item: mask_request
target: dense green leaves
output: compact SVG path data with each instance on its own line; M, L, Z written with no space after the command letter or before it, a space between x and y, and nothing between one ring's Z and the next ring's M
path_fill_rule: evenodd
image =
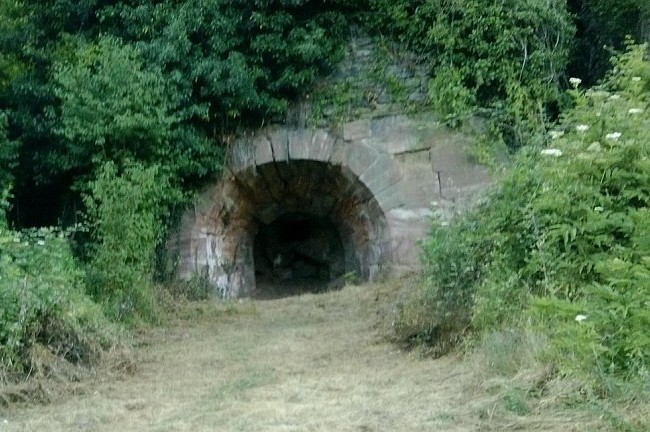
M99 308L84 294L83 275L70 250L66 236L57 230L44 229L22 233L8 230L0 225L0 383L4 383L8 373L29 373L32 367L29 351L37 344L70 361L86 363L94 360L102 346L107 348L112 339L110 327Z
M466 314L464 323L482 332L529 325L549 336L555 359L564 371L585 375L598 380L607 375L634 377L646 374L650 366L649 316L650 294L650 242L648 235L650 224L650 140L646 132L650 126L650 63L644 58L647 46L630 46L628 52L615 58L613 71L603 85L582 91L579 80L572 79L575 108L566 112L547 138L548 148L531 147L520 153L514 166L508 169L486 201L446 229L435 224L424 249L436 317L450 304Z
M128 159L162 166L185 192L192 192L219 173L221 166L220 154L227 137L243 127L257 127L270 119L281 120L290 102L307 90L317 77L331 70L342 55L350 17L348 12L363 5L350 1L326 2L306 0L276 2L217 0L187 1L96 1L41 0L37 1L0 2L0 108L7 114L7 134L12 142L21 142L20 153L12 155L21 168L11 170L15 177L16 223L32 224L52 223L62 216L71 221L75 215L61 215L59 209L73 207L79 192L68 193L72 185L81 190L100 164L109 159L121 164ZM35 207L34 193L50 196L59 195L62 202L48 204L49 212Z
M374 0L369 3L374 10L369 16L371 26L382 32L387 30L421 56L431 70L430 98L436 111L453 119L478 111L486 112L494 121L499 131L512 149L524 145L532 132L543 130L545 122L558 101L560 80L566 67L573 30L571 21L563 1L528 0L524 1L426 0L415 2Z
M243 2L219 0L176 2L141 2L105 8L100 14L102 25L108 31L141 46L146 58L165 71L167 77L187 91L192 101L206 109L193 119L200 124L224 127L236 119L238 123L258 125L263 119L282 114L290 101L313 83L316 77L331 69L342 53L347 20L340 11L341 5L306 0L270 3L265 1Z
M135 48L110 37L103 37L95 44L82 44L76 49L73 59L55 63L53 77L54 93L62 101L57 114L53 113L60 125L53 130L59 136L65 148L57 154L52 170L88 169L94 160L100 163L107 160L120 161L130 158L141 160L155 160L167 154L173 129L180 119L174 113L177 103L174 99L175 93L168 88L160 72L151 68L145 69L140 52Z
M90 292L115 318L152 317L155 311L151 285L153 254L164 233L170 209L221 172L221 152L234 133L272 121L284 121L285 109L342 59L351 22L361 22L376 35L400 41L430 70L429 101L437 112L452 123L477 113L492 120L497 139L524 150L487 203L451 228L434 227L424 250L431 288L425 304L461 318L447 327L459 332L469 325L484 329L518 321L534 302L538 320L563 318L571 326L570 315L591 309L605 312L583 312L596 320L582 327L562 327L563 334L588 328L581 339L597 345L598 358L628 372L647 367L646 340L641 335L648 318L640 312L647 278L647 206L650 193L647 183L647 116L650 73L637 48L619 60L606 85L585 93L575 88L569 96L561 94L576 22L580 41L573 60L597 71L581 77L592 81L601 74L600 45L622 43L630 18L637 16L632 32L643 37L650 13L646 1L569 1L577 20L573 22L564 0L371 0L367 2L300 0L105 0L0 0L0 210L6 209L9 186L14 182L15 224L55 223L65 201L84 205L90 235L87 273L70 277L71 285L84 276ZM541 156L536 145L548 142L547 123L572 99L575 106L559 123L552 152ZM16 268L17 257L4 254L2 266L12 272L6 304L19 302L16 280L27 271ZM26 248L26 259L40 264L42 256ZM46 303L57 313L66 310L55 302ZM77 208L70 206L68 221L77 217ZM45 217L22 219L19 212ZM70 256L58 254L65 268Z
M6 134L6 116L0 111L0 220L4 219L4 212L6 209L6 196L9 192L13 179L12 171L15 166L17 157L17 147L16 143L9 140Z
M88 271L90 292L97 301L104 304L110 316L119 319L138 317L148 320L154 319L156 310L152 281L156 247L164 234L167 203L178 200L167 176L160 172L158 165L146 168L139 164L129 164L121 173L112 162L106 162L91 185L91 192L84 198L94 241Z

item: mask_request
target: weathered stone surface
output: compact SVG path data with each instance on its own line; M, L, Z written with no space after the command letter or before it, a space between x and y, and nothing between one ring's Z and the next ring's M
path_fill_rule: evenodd
M440 175L441 187L443 192L478 184L485 184L489 182L488 172L486 168L472 162L469 152L471 144L467 138L455 133L447 139L436 143L431 149L432 170L436 173Z
M359 177L360 181L376 196L393 186L401 181L404 175L401 168L397 165L391 156L383 155L379 155L374 161Z
M321 276L331 267L333 280L346 272L355 272L363 279L371 279L377 276L382 268L393 267L399 269L417 266L419 261L416 241L426 235L431 212L447 215L482 189L489 180L486 169L475 164L468 156L469 141L461 135L450 132L435 121L434 117L423 114L413 118L400 115L351 123L343 127L343 137L328 130L275 126L245 137L231 146L223 179L203 193L183 218L179 232L168 244L179 252L179 276L188 278L197 273L206 274L220 296L235 297L251 295L260 274L271 277L306 278ZM304 232L305 238L293 243L291 226L285 226L289 240L280 238L274 241L294 255L282 273L255 251L258 233L288 214L309 221L313 230L315 218L331 221L341 239L341 248L336 258L321 260L319 246L329 234ZM263 247L270 250L277 246L267 243Z
M227 165L231 170L236 172L246 168L255 164L255 148L251 142L251 138L245 138L234 143L230 148L226 162Z
M372 135L371 122L369 119L363 119L343 124L343 139L346 141L357 141L366 138L370 137Z
M373 119L371 124L372 132L372 139L365 142L368 144L382 151L393 155L428 147L426 143L419 143L415 131L412 121L403 115L393 116Z
M274 128L266 135L269 140L271 144L273 158L275 162L283 161L287 161L289 158L289 151L288 147L289 141L289 136L290 130L283 128Z
M341 164L347 167L358 177L362 176L367 169L375 162L380 155L379 151L361 144L347 145L347 151L342 159Z
M332 280L325 286L340 286L341 272L356 272L361 279L373 279L385 268L412 268L419 264L417 240L426 235L432 211L445 217L463 206L489 182L487 171L468 156L469 139L448 129L430 111L406 116L388 86L369 77L368 68L377 52L371 39L354 29L347 57L332 75L333 81L343 80L365 95L348 107L350 121L340 118L341 107L321 106L319 127L308 128L311 101L300 102L290 109L284 126L274 125L244 135L228 148L223 178L204 191L183 217L178 232L168 240L171 248L177 251L179 276L186 278L198 273L206 275L221 297L237 297L251 295L260 277L285 278L314 277L333 267ZM384 71L387 76L399 79L409 100L420 101L427 97L427 72L408 56L391 61ZM267 255L276 249L289 251L293 255L288 266L274 265ZM333 258L321 259L327 240L339 236L341 246ZM265 244L260 237L274 223L279 231ZM335 124L335 130L328 129L328 124Z
M324 274L324 266L333 266L337 275L354 270L362 279L373 279L383 267L407 268L419 264L417 241L426 234L432 210L444 215L451 213L450 209L480 191L489 180L485 169L472 163L467 154L468 140L441 128L439 124L401 116L357 123L349 128L346 140L325 129L268 128L254 136L245 137L231 147L228 168L221 182L205 191L183 218L179 233L168 243L179 252L179 272L182 278L197 273L207 274L217 293L225 298L250 295L256 284L255 268L260 264L259 274L274 274L270 262L256 263L256 234L288 213L305 218L325 218L338 227L342 248L337 258L324 261L315 259L320 252L313 246L322 243L324 237L312 233L295 245L280 242L280 246L298 255L283 275L290 277L313 277Z
M310 129L298 129L289 131L288 136L288 142L289 160L307 160L312 159L310 155L312 151L313 140L314 132Z
M414 244L423 237L427 232L431 211L429 208L403 209L393 209L387 213L387 220L391 233L391 240L392 262L398 266L406 266L411 265L419 260L420 249Z
M271 144L267 136L263 134L257 135L253 141L252 139L251 145L254 147L255 161L255 165L257 166L272 162L274 161L273 154Z
M335 149L337 138L331 134L322 129L314 131L310 146L310 150L308 159L325 162L329 162Z

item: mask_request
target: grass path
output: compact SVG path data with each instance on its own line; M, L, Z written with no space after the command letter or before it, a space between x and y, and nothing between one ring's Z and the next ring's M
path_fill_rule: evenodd
M379 293L375 288L362 286L322 295L307 295L278 300L195 306L184 311L188 316L150 334L146 345L136 349L141 362L137 374L122 379L96 383L81 395L66 397L49 405L24 408L8 414L7 424L0 424L1 432L26 431L295 431L477 431L472 421L459 417L464 402L461 391L465 376L454 359L422 360L401 352L381 338L375 328L381 311Z
M206 303L184 307L173 322L148 334L136 351L139 362L138 372L130 376L91 383L78 395L68 395L48 405L18 408L6 416L6 423L0 422L0 432L31 431L143 432L148 431L297 431L362 431L479 431L506 430L506 425L487 424L479 406L486 401L472 397L472 379L467 366L452 356L436 360L419 358L399 350L382 337L378 325L385 310L386 286L360 286L320 295L306 295L271 301L249 301L233 303ZM577 430L561 427L556 429L528 423L529 427L516 430Z

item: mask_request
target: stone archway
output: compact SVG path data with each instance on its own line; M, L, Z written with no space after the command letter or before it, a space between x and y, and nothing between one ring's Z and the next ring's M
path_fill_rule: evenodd
M230 148L226 177L203 194L204 205L191 223L193 228L199 227L202 232L188 235L197 246L182 258L191 258L194 273L204 272L221 297L240 297L254 294L259 282L277 281L289 286L306 283L312 290L340 285L343 275L352 275L361 280L373 280L389 260L391 236L385 214L363 176L371 175L371 187L388 189L401 175L390 159L372 149L357 145L353 146L323 131L274 129L266 133L242 139ZM384 182L378 180L376 170L381 171Z
M217 206L213 216L208 253L216 265L208 269L209 275L222 296L251 296L259 282L281 282L292 289L299 285L307 286L311 289L321 289L338 283L339 278L346 274L354 274L364 281L375 278L387 258L390 236L383 212L367 187L346 167L309 159L267 163L241 171L220 185L222 196L229 197L230 206Z
M242 137L228 147L225 173L222 179L205 191L183 217L179 230L170 241L170 248L176 251L178 276L186 279L198 274L206 276L220 297L241 297L253 295L260 281L271 279L296 281L311 278L322 287L334 283L344 274L355 274L361 280L373 280L386 266L399 271L411 269L419 263L417 241L426 234L433 210L443 215L483 188L488 180L485 169L467 159L466 150L469 142L466 137L448 131L427 114L418 119L398 115L349 122L335 133L329 130L272 126Z

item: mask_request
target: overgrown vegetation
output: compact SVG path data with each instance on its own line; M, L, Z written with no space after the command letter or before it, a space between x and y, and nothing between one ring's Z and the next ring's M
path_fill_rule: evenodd
M369 16L371 27L395 37L417 54L430 71L429 98L435 111L453 123L457 123L469 115L479 112L493 120L495 131L513 149L523 146L533 133L543 130L546 120L553 115L560 102L560 85L569 57L569 50L573 35L572 21L563 1L462 1L432 0L419 2L374 0L370 2L376 12Z
M646 0L586 1L370 0L366 1L264 0L139 1L0 0L0 371L0 375L30 372L29 350L39 344L72 361L85 363L111 342L108 320L156 321L157 309L153 278L156 254L174 211L222 170L222 153L238 131L284 120L289 105L307 92L342 59L351 22L385 42L402 44L417 68L427 72L428 98L421 102L454 126L473 116L488 118L490 147L506 144L516 156L492 191L477 208L446 225L436 221L423 247L427 281L409 292L397 316L396 328L405 339L437 346L439 353L464 340L478 344L505 331L517 335L514 340L544 340L546 361L563 374L581 379L597 396L610 395L634 381L647 382L650 359L648 202L650 195L648 180L650 69L642 47L631 44L625 54L617 55L607 79L594 86L607 72L610 49L622 49L627 32L639 41L649 38L650 9ZM345 82L328 93L335 109L355 104L370 107L378 103L375 93L360 94L355 82ZM391 92L389 100L408 101L407 86L379 64L366 73ZM208 295L205 279L190 283L197 298ZM513 411L521 408L515 397L508 399ZM80 231L67 231L80 220L84 223ZM74 255L67 239L74 233ZM50 224L60 228L30 230Z
M29 372L29 347L41 342L44 327L58 328L60 338L76 338L81 351L86 337L93 339L85 321L108 324L104 314L113 320L132 322L157 320L157 309L153 278L156 256L174 211L182 206L197 188L220 173L222 150L234 132L282 117L290 102L341 59L353 2L284 1L280 2L208 0L203 1L71 2L66 0L0 1L0 6L0 212L8 211L9 223L2 225L3 240L2 267L2 370ZM81 220L84 224L74 237L74 257L65 236L44 234L35 242L13 241L31 235L18 229L47 225L72 226Z
M474 342L501 332L538 335L546 345L544 362L551 364L562 375L583 381L582 391L595 396L647 400L650 364L650 284L649 216L650 194L650 141L646 135L650 124L650 62L647 58L647 46L630 45L626 52L615 57L612 70L602 84L583 90L579 79L571 78L573 107L565 112L546 137L547 146L530 146L523 150L479 206L455 219L449 227L435 220L429 237L423 246L427 273L426 284L415 303L422 306L409 308L398 323L418 322L416 337L444 348L469 331Z
M158 166L146 168L139 164L132 164L119 173L115 164L109 162L102 166L97 179L92 183L90 193L84 197L89 219L89 225L94 239L87 270L89 291L95 300L104 304L110 316L119 320L138 316L148 321L154 320L156 316L156 305L152 279L156 248L164 235L166 203L175 199L169 179Z
M84 273L71 253L66 233L49 229L43 229L20 233L8 230L5 225L0 225L0 385L33 372L32 351L36 346L40 346L74 364L93 364L104 350L116 341L116 334L98 306L85 295Z

